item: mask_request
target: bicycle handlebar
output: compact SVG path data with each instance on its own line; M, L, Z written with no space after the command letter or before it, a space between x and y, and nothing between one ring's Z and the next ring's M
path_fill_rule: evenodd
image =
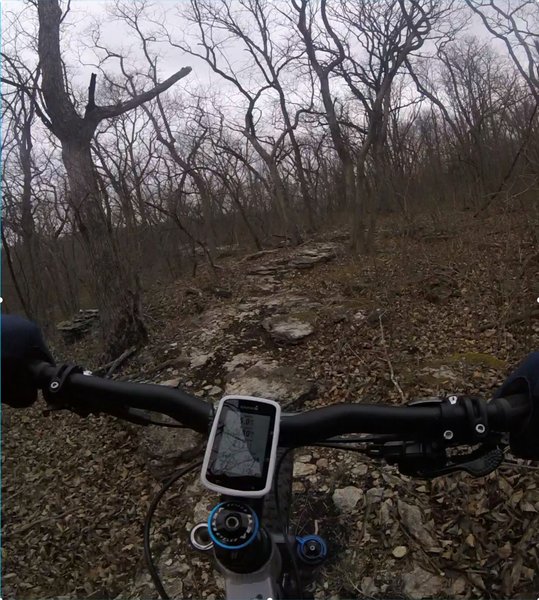
M63 396L76 396L79 401L95 405L97 398L102 412L108 412L106 404L111 401L110 410L116 410L126 406L161 413L180 421L191 429L201 432L206 432L212 412L212 405L203 400L181 390L154 384L146 384L114 381L95 376L78 373L72 373L65 383L66 389L62 392ZM48 363L40 362L31 364L29 369L38 387L43 390L47 389L58 369Z
M455 442L465 443L475 438L470 431L470 408L460 403L450 405L435 402L421 405L395 406L364 404L340 404L318 408L299 414L283 414L280 431L280 445L287 446L307 445L339 435L356 433L399 434L431 439L441 436L445 430L450 429ZM70 373L62 384L61 396L62 408L92 412L106 412L121 417L121 411L132 408L161 413L169 416L198 432L207 433L213 413L213 405L181 390L153 384L119 382L79 373ZM505 398L497 398L488 403L482 402L480 407L490 429L501 433L519 430L532 408L526 395L515 395ZM49 386L59 370L50 364L41 362L30 365L31 375L40 389L51 391Z

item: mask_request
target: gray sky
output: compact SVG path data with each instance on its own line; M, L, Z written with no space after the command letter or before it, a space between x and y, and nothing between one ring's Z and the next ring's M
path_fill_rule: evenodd
M73 0L65 24L65 33L62 38L63 55L72 76L74 87L86 90L91 73L95 71L96 56L94 51L83 47L91 43L90 35L96 21L100 23L102 44L111 50L119 52L128 58L128 62L135 68L137 64L145 69L146 62L143 55L140 41L126 23L112 18L108 9L111 3L106 0ZM241 98L233 86L214 73L204 61L165 44L150 44L151 50L159 50L162 56L158 68L160 80L164 80L184 66L191 66L193 70L187 77L176 84L175 89L199 93L200 89L216 94L224 108L236 113L241 121L244 111L238 109L245 105L245 99ZM186 0L155 0L150 4L157 15L165 14L166 29L179 41L193 33L192 26L178 15L178 8L188 4ZM241 75L242 83L248 87L250 82L248 71L250 65L246 53L238 43L230 43L226 51L228 61ZM20 14L26 4L20 0L1 0L3 38L10 39L9 24L12 17L11 13ZM468 20L465 32L485 38L489 37L478 18L474 16ZM120 75L117 61L110 60L104 67L108 73ZM31 21L22 26L31 30ZM150 23L146 23L147 32L153 27ZM504 47L497 43L497 47L505 51ZM459 0L465 10L464 0ZM98 75L98 95L100 82ZM281 0L283 4L288 0Z
M88 30L95 19L101 22L103 44L114 50L123 50L132 61L144 62L139 42L126 24L110 18L107 8L111 3L107 0L72 0L71 10L66 20L71 41L69 45L64 42L64 56L67 63L77 67L76 82L86 86L93 68L81 65L78 60L78 54L80 50L82 37L89 39ZM192 56L184 54L181 50L162 45L163 59L160 63L160 73L163 80L185 65L192 66L193 71L189 76L190 83L197 83L204 86L209 84L213 86L223 84L222 79L214 74L204 61ZM177 16L177 8L187 4L187 0L152 0L151 4L157 13L166 13L166 24L168 29L176 39L181 39L185 34L189 35L189 25ZM20 13L26 4L21 0L0 0L2 8L2 26L3 34L8 34L3 29L9 25L9 12ZM228 55L234 65L246 62L241 49L230 46ZM476 19L472 18L469 27L469 33L484 36L484 29ZM95 60L90 51L81 53L85 62ZM106 68L113 70L112 61ZM283 4L288 0L282 0Z
M112 50L119 51L133 64L146 65L140 43L128 25L118 20L111 19L107 9L111 3L107 0L73 0L70 11L65 22L65 34L61 39L64 59L67 65L73 69L75 85L87 88L91 73L97 70L90 64L96 61L95 53L84 49L84 45L90 42L90 32L96 19L101 23L103 45ZM159 63L159 74L161 79L165 79L184 66L190 66L194 69L183 83L192 86L214 86L223 84L221 78L215 75L204 61L184 53L180 50L166 45L152 44L154 50L158 47L163 56ZM185 31L185 23L176 15L176 8L183 3L176 0L156 0L152 2L157 13L167 12L166 25L172 33ZM26 4L20 0L1 0L2 14L2 32L4 39L9 36L9 24L12 17L9 13L21 14ZM120 73L116 61L110 60L103 68L112 73ZM88 65L81 64L79 56Z

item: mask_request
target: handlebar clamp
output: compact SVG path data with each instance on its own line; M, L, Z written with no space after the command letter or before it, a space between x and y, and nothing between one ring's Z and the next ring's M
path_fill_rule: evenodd
M443 432L443 437L446 442L462 442L475 444L483 442L488 436L489 432L488 420L486 404L480 398L453 395L442 399L440 404ZM464 408L466 419L462 420L462 408Z
M486 403L479 398L454 395L442 398L421 400L410 403L410 406L439 406L441 415L440 424L441 424L440 433L442 443L448 445L456 443L466 443L477 444L482 442L488 437L489 431L487 409ZM466 418L462 420L462 409L464 409Z
M53 410L61 408L62 393L65 389L65 385L70 375L78 373L79 374L84 372L83 367L76 365L64 364L58 366L46 389L43 390L43 395L46 401L49 406L49 410Z

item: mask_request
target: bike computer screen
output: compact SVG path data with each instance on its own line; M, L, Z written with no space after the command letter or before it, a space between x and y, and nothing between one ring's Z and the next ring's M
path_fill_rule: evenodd
M275 401L245 396L227 396L220 400L212 427L203 463L201 478L203 484L208 488L224 494L251 497L261 497L270 491L274 472L279 432L280 407Z

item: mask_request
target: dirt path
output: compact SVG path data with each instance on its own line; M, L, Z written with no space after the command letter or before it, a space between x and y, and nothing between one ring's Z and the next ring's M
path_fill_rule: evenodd
M214 400L226 391L251 391L278 397L292 408L361 400L401 403L410 399L451 392L489 395L502 381L509 368L539 344L538 318L514 319L531 307L530 298L539 296L537 264L524 266L518 230L514 239L478 239L472 227L438 240L401 238L389 231L377 256L351 260L339 239L325 239L296 250L284 249L250 259L226 258L218 282L207 273L192 282L183 281L153 292L148 318L155 334L147 349L128 362L120 377L172 382ZM297 456L295 520L305 533L316 525L329 542L331 557L314 592L318 599L375 596L509 597L538 591L539 471L522 463L509 464L486 478L475 480L463 475L426 482L401 477L395 469L320 448L305 448ZM104 418L81 419L64 413L45 419L37 407L27 411L3 410L3 576L5 598L157 598L141 561L143 515L158 485L148 469L148 440L135 428ZM193 553L185 542L190 526L202 519L213 499L192 478L166 498L156 517L154 543L165 581L177 596L213 598L222 594L206 557ZM70 357L87 363L92 341L69 348ZM159 451L164 441L151 436L149 442ZM174 443L168 466L177 464Z

